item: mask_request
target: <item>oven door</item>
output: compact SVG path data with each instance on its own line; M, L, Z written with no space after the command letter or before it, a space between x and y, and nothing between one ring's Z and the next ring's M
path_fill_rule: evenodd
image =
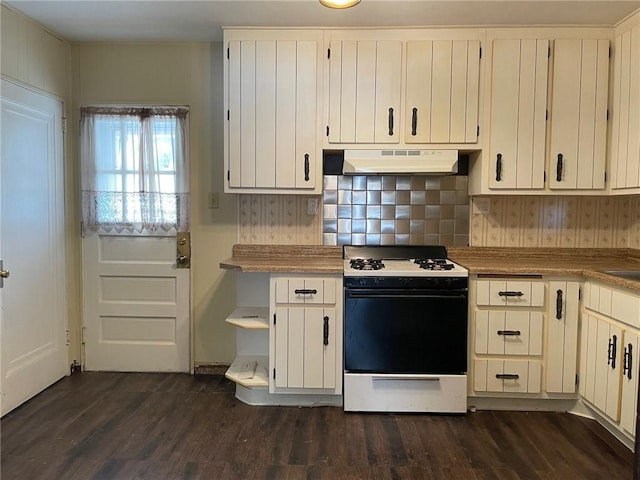
M345 373L414 374L464 374L467 370L467 324L468 294L466 290L438 290L354 289L345 289L345 326L344 339Z

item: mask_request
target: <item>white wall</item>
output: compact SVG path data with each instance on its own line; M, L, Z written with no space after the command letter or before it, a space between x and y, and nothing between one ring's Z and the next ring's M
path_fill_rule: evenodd
M220 209L207 210L207 192L222 192L223 159L222 44L98 44L84 43L72 46L73 92L73 109L77 116L81 104L185 104L190 106L191 222L192 226L192 313L194 325L195 363L231 363L235 354L235 330L223 321L235 306L235 273L219 270L219 262L231 256L233 244L237 242L237 197L220 193Z
M64 103L65 116L70 120L71 77L70 44L49 32L36 22L4 5L0 5L1 58L0 71L2 77L35 90L43 92L58 98ZM69 350L69 361L80 360L80 278L80 259L79 226L76 204L77 192L74 186L76 177L74 159L72 155L74 136L67 134L64 139L65 143L64 153L66 240L66 266L68 327L70 331L71 344Z

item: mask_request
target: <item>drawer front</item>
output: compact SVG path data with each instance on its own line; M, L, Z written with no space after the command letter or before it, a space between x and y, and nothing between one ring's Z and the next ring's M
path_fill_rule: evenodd
M478 392L523 393L540 393L541 389L541 362L536 360L525 361L517 360L489 360L477 359L474 363L474 390Z
M503 311L499 310L491 311L486 311L475 310L475 334L475 353L479 354L502 355L541 355L543 339L543 312L515 311Z
M544 282L540 281L487 280L478 280L476 283L476 304L480 306L505 306L540 307L544 306Z
M331 279L277 278L275 285L275 289L276 303L281 304L336 304L336 281Z

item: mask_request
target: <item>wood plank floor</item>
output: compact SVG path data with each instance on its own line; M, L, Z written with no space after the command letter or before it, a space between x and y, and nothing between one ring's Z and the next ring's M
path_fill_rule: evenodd
M594 421L566 414L534 412L479 412L462 416L367 414L344 413L340 408L250 407L234 399L234 385L219 375L85 373L65 378L1 420L1 480L174 479L310 479L344 480L359 479L462 479L563 479L632 479L633 454Z

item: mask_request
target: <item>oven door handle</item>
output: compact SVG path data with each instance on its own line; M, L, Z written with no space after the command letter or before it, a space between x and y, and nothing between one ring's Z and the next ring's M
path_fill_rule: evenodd
M413 375L409 375L397 374L398 375L390 374L384 375L374 375L370 378L375 381L388 380L409 380L416 381L414 380L427 381L440 381L440 377L428 376Z
M347 296L350 298L371 298L375 299L386 298L415 298L419 297L456 299L459 298L466 299L467 297L466 293L453 293L448 295L444 294L439 294L425 293L423 292L414 294L400 293L373 293L369 294L365 293L361 293L347 292Z

